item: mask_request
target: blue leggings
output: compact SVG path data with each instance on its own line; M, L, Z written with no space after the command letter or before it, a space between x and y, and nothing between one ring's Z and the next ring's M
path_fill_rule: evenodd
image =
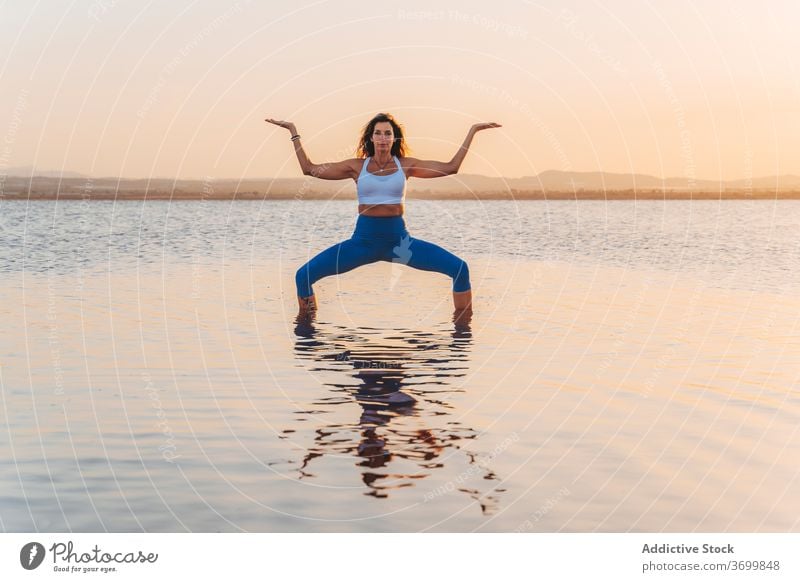
M397 262L417 269L442 273L453 279L453 292L461 292L470 290L469 272L467 263L448 251L432 243L410 237L402 216L394 217L375 217L358 215L354 232L350 239L338 243L316 255L296 272L297 295L304 299L313 295L312 285L322 278L347 272L360 266L380 261Z

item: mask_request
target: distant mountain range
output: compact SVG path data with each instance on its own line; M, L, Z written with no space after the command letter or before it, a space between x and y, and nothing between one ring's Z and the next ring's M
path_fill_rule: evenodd
M725 181L699 180L690 181L686 178L661 178L644 174L626 174L603 172L566 172L549 170L532 177L526 177L509 180L512 187L524 190L529 189L562 190L663 190L694 190L698 191L762 189L800 189L800 176L788 174L754 178L750 181L743 179Z
M24 167L15 167L9 168L2 173L10 177L16 177L29 178L33 176L40 177L57 177L72 178L86 178L87 176L77 172L53 170L38 170L32 166L26 166Z
M434 179L411 179L408 188L409 197L427 198L498 199L532 199L583 198L590 199L635 198L688 198L692 197L771 198L776 193L793 193L790 198L800 197L800 176L791 174L725 181L703 180L690 181L685 178L663 178L642 174L626 174L603 172L569 172L550 170L534 176L515 178L489 177L480 175L460 174ZM107 177L95 178L74 172L42 171L29 168L11 168L6 171L2 194L4 198L115 198L220 199L355 198L355 184L352 180L331 181L308 178L215 179L210 181L195 179L136 179Z

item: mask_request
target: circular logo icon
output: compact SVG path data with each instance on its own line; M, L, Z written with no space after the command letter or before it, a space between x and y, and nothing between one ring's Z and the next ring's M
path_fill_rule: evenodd
M23 568L27 570L32 570L38 567L44 559L45 555L45 549L43 545L37 542L31 542L24 545L20 552L20 562Z

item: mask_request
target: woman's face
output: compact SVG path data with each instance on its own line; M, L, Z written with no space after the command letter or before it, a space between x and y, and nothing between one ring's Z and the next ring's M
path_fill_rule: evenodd
M390 151L394 142L394 135L391 123L387 122L377 122L375 125L372 135L372 140L376 151Z

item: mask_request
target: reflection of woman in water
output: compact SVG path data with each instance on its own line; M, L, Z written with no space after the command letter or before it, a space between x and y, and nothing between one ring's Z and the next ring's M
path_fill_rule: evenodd
M358 149L359 157L336 162L317 164L311 162L304 151L294 123L269 119L265 120L289 130L303 174L329 180L352 179L356 181L359 206L355 230L351 238L336 244L318 254L299 269L296 274L298 300L301 312L317 309L312 285L322 278L347 272L357 267L378 261L402 262L413 268L446 274L453 279L453 299L456 310L471 310L472 298L467 262L435 244L409 236L402 214L407 177L434 178L457 173L475 134L479 131L500 126L496 123L480 123L473 125L459 150L449 162L416 159L406 156L406 148L402 128L390 114L379 113L364 126Z
M464 376L472 342L471 319L468 313L453 317L454 328L447 334L394 330L389 338L369 338L369 331L351 330L316 324L313 317L301 313L295 320L295 352L299 358L313 362L313 370L325 374L335 382L326 382L335 392L312 403L307 413L314 417L313 445L309 446L299 467L300 478L316 478L312 468L318 458L350 456L356 457L366 495L385 499L393 490L411 487L436 471L451 469L457 462L449 453L460 449L467 458L467 466L459 475L473 476L459 482L458 490L474 499L485 513L491 513L498 502L495 473L482 465L476 455L465 448L465 444L475 441L479 433L456 420L441 421L454 413L442 395L459 389L447 387L453 380ZM360 406L360 417L355 424L320 422L331 407L350 404L354 401ZM403 421L402 417L419 419L418 423ZM346 376L337 378L344 371Z

